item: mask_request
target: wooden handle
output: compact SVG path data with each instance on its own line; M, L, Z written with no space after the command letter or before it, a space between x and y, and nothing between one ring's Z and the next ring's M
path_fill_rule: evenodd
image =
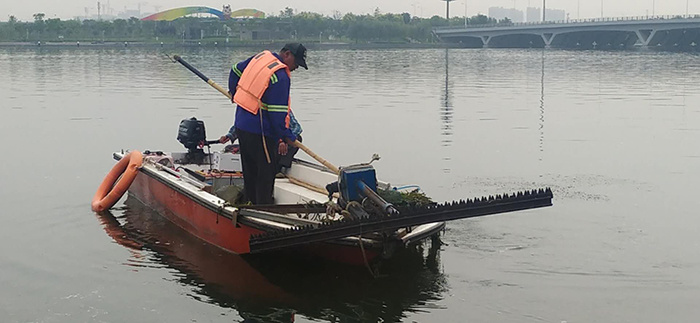
M232 97L230 93L222 87L210 79L207 83L220 92L229 98L229 100L232 100Z
M287 140L287 142L302 150L320 163L328 168L332 171L337 175L340 173L339 169L335 166L326 160L316 154L307 147L297 140L296 139L293 143L289 140Z

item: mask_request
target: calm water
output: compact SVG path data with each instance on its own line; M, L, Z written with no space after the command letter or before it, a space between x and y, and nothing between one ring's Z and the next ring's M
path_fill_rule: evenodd
M221 136L232 123L234 109L225 98L156 49L1 49L0 54L0 137L5 140L0 177L0 316L3 322L232 322L255 317L261 322L289 322L293 311L297 322L322 321L349 322L402 321L421 322L695 322L700 314L700 227L698 189L700 174L700 59L697 55L662 53L517 50L420 50L310 51L309 70L293 72L292 105L304 129L305 144L338 166L367 161L375 151L383 157L376 165L379 177L394 184L417 184L438 202L547 186L555 192L554 207L449 223L441 250L418 250L382 266L379 279L372 279L364 268L351 268L283 254L246 258L226 254L186 235L129 198L107 215L91 213L89 203L100 181L112 165L111 152L121 149L180 150L175 134L180 120L193 116L205 120L210 138ZM228 68L256 50L184 50L178 53L220 84L226 84Z

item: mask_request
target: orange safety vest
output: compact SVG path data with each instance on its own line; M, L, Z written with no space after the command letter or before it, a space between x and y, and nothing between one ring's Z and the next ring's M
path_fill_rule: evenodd
M233 99L240 107L253 114L257 114L262 105L261 98L268 87L272 76L279 69L285 68L287 75L291 77L288 67L270 52L266 50L254 56L244 70L237 85L236 92ZM289 127L289 111L286 120L286 126Z

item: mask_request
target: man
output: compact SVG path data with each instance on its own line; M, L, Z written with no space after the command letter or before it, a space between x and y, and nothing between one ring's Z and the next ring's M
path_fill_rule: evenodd
M229 90L237 106L234 125L235 137L231 134L221 137L220 142L224 143L237 137L239 141L244 179L244 188L246 196L253 204L273 204L273 193L275 176L278 170L277 162L278 152L284 150L278 142L288 140L293 141L298 138L290 129L291 120L289 103L290 83L290 72L295 70L300 66L308 69L306 63L306 48L300 43L288 43L276 54L264 51L233 66L229 78Z
M277 159L278 172L281 172L283 168L290 168L295 155L298 151L300 149L292 145L288 145L284 140L280 140L278 146L278 161ZM301 126L295 117L291 109L289 112L290 121L289 128L296 137L299 142L302 142L301 134L303 130ZM220 137L219 141L220 143L235 142L237 139L235 124L229 130L227 134Z

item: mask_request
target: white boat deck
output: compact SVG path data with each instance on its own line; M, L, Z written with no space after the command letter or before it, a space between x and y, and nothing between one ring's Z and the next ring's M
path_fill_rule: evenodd
M302 186L292 183L289 179L283 178L279 178L275 180L274 196L275 204L304 204L312 202L323 203L329 200L326 195L313 191Z

